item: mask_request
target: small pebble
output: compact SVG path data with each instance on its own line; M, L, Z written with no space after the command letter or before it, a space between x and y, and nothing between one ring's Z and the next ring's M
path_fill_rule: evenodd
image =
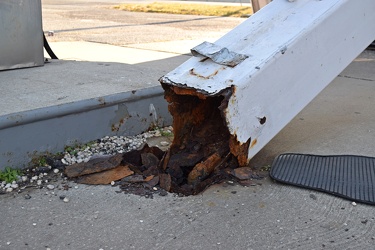
M42 180L38 180L37 183L37 185L41 185L42 184Z
M47 185L47 187L49 190L53 190L55 187L56 186L49 184L51 185Z
M8 245L9 245L12 243L10 242L5 243Z
M26 176L22 176L21 178L23 182L26 182L28 179L28 177Z
M63 202L68 203L69 201L69 200L66 196L63 200Z
M111 185L114 186L115 184L115 182L113 181L111 181Z
M6 192L12 192L14 190L12 189L14 188L10 187L6 189Z
M164 146L168 146L169 144L170 143L166 141L162 141L161 140L160 145Z
M31 196L28 194L27 193L24 197L26 198L24 199L31 199Z
M358 205L355 203L357 202L355 202L350 203L354 206Z
M53 171L56 175L59 171L59 169L54 169Z

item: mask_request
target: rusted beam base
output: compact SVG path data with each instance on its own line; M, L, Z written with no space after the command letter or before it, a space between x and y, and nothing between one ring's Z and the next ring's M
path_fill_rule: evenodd
M233 169L247 164L247 155L250 139L246 143L242 144L237 141L235 136L230 135L226 122L225 113L229 98L233 92L233 88L228 88L214 96L208 96L192 89L182 88L161 83L165 91L165 98L169 104L168 108L173 118L174 140L169 151L164 159L162 166L163 170L169 177L164 176L169 184L163 187L169 191L185 194L195 194L200 192L211 184L221 180Z

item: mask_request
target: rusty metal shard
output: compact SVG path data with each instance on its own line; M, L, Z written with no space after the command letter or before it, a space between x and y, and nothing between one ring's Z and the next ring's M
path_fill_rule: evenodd
M122 159L122 154L117 154L113 156L105 156L92 159L88 162L77 163L66 167L65 172L66 175L70 178L96 173L112 169L120 165L123 158Z
M95 173L82 176L77 179L77 183L85 184L98 185L103 184L103 185L111 183L112 181L116 181L128 176L132 175L134 172L130 170L130 168L126 165L124 166L119 166L113 169L108 170L103 172Z
M221 155L215 152L215 153L208 157L204 162L196 164L189 174L188 177L188 184L192 184L194 185L200 181L202 181L213 172L215 168L221 161Z
M224 47L211 43L207 42L203 42L203 43L191 49L191 51L192 55L196 57L209 58L213 61L218 64L227 66L234 67L249 57L248 55L240 54L229 50L228 48Z

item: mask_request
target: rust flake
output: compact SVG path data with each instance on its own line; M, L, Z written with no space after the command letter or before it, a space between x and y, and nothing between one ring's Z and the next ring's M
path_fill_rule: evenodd
M240 167L241 166L242 167L247 165L248 163L248 151L251 140L251 138L248 139L246 143L242 143L238 142L237 137L237 135L230 135L229 143L230 151L237 159Z
M173 91L178 95L187 95L196 96L200 99L204 100L208 97L207 96L203 94L198 92L194 89L181 88L179 87L173 86Z
M255 139L251 141L250 149L251 148L252 148L257 144L257 140L255 137Z

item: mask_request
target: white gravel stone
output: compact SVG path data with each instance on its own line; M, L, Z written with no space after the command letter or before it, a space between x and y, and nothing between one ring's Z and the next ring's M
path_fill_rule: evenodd
M51 190L55 189L55 186L51 184L47 185L47 187L50 191Z
M25 182L28 180L28 177L26 176L22 176L21 179L24 183Z
M20 186L16 183L12 183L11 186L11 188L15 189L19 187Z
M59 169L55 169L52 171L56 174L59 173Z
M65 197L63 200L63 202L68 203L70 201L69 198Z
M38 176L34 176L30 179L35 180L39 179L38 178Z
M42 180L37 180L37 185L41 185L42 184Z
M6 192L12 192L13 190L13 188L12 187L8 187L7 189L6 187Z
M139 135L133 136L106 136L94 143L89 146L84 149L80 148L75 148L76 155L71 155L66 151L62 160L61 160L63 164L68 165L81 162L88 162L90 158L94 155L113 155L117 153L125 153L134 150L139 149L146 142L146 138L157 136L161 136L161 133L158 129L153 131L149 131ZM168 131L172 131L172 127L168 127L163 129Z
M170 143L166 141L162 141L161 140L160 145L164 146L168 146L169 144Z

